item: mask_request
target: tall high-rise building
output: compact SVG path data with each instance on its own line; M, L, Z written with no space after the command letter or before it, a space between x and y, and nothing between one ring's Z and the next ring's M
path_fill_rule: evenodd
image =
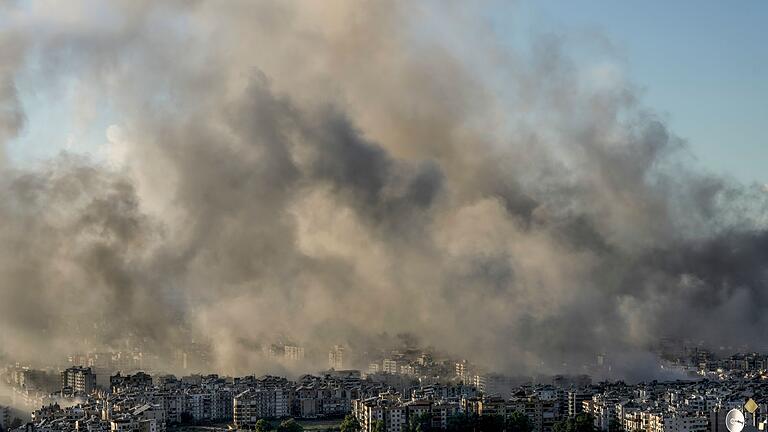
M583 412L583 402L587 400L591 400L593 393L587 390L573 390L568 392L568 417L572 418L579 414Z
M233 404L233 418L235 426L239 429L242 429L254 426L257 421L264 418L281 418L290 415L290 391L284 388L278 386L273 388L253 388L245 391L234 397Z
M330 351L328 357L328 364L330 369L339 370L343 370L345 366L344 361L344 347L340 345L335 345Z
M469 363L465 360L460 361L455 364L455 375L461 380L465 382L469 381L470 376Z
M87 368L78 366L74 366L64 370L61 374L61 384L62 390L68 388L77 393L89 394L96 388L96 377L91 368Z

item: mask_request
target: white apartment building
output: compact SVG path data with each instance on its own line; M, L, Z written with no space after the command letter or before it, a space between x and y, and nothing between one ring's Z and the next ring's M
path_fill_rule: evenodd
M663 413L644 410L628 410L623 413L622 419L622 428L627 431L635 431L639 430L649 432L708 432L710 429L710 420L707 416L684 413L680 414L672 414L668 412Z
M401 403L397 394L391 393L383 393L378 396L364 400L353 400L352 405L353 413L360 423L363 432L372 432L375 425L378 421L384 422L385 432L405 432L408 423L407 408Z
M428 399L420 400L414 400L403 402L395 393L383 393L378 396L364 400L354 400L352 412L360 423L363 432L371 432L377 421L383 421L385 432L404 432L408 430L408 425L411 418L428 414L431 418L431 424L432 428L444 429L448 426L448 418L459 412L459 403L437 402Z
M239 428L253 426L259 419L266 418L282 418L290 415L290 395L288 390L280 388L273 389L250 389L236 396L233 402L233 415L235 425Z
M610 425L612 421L619 421L616 415L616 405L619 401L616 396L609 394L596 394L589 400L583 401L583 412L591 414L593 415L595 427L602 431L608 431Z

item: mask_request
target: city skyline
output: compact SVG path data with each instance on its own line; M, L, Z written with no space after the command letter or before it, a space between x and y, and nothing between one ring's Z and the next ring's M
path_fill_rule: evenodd
M674 379L631 382L595 379L588 374L523 377L484 372L466 360L437 359L431 352L418 350L407 354L393 352L377 367L365 371L332 369L290 378L271 375L222 376L217 374L191 374L176 376L161 372L145 373L139 365L108 365L101 357L69 358L70 366L60 370L39 370L19 365L0 368L0 391L6 384L11 390L0 392L0 429L16 431L45 431L160 432L202 428L208 430L302 431L306 428L346 432L480 431L485 432L562 432L565 428L583 432L719 432L726 428L731 432L765 430L768 425L768 385L768 354L744 353L723 357L705 349L669 341L659 354L669 367L680 367L683 374ZM331 347L329 362L338 364L340 346ZM610 369L610 360L599 355L596 367ZM286 346L286 354L294 352L295 346ZM731 418L736 418L739 424L734 427ZM92 366L76 366L83 361Z

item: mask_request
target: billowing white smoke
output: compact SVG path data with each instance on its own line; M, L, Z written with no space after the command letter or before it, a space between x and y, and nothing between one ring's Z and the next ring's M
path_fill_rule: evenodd
M131 2L38 2L0 6L6 17L0 28L0 139L7 140L19 132L24 120L16 86L23 79L37 84L44 96L70 84L82 91L76 111L110 110L116 120L107 133L106 157L93 159L66 154L31 169L5 163L0 170L0 316L5 354L26 359L111 343L130 334L166 354L189 335L212 345L216 369L234 373L267 369L261 345L280 339L322 350L339 343L363 346L383 334L414 333L423 342L503 371L575 369L599 352L629 353L626 358L648 359L643 353L660 335L746 343L765 337L766 271L765 193L699 172L685 163L686 149L657 116L640 106L631 86L604 69L571 61L561 40L544 34L525 55L502 46L470 10L447 9L435 18L436 8L410 2L226 2ZM454 34L427 31L437 22Z

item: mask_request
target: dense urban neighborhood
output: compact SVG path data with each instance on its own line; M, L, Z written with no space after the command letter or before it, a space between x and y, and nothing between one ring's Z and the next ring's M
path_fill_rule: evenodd
M390 352L388 357L368 364L367 370L345 369L344 347L334 346L328 354L328 369L318 374L305 374L293 379L273 375L228 377L211 374L191 374L178 377L170 374L152 374L136 370L105 373L116 366L138 367L119 362L121 355L110 356L116 363L96 365L104 353L71 357L72 361L84 362L56 372L11 364L3 370L2 380L11 390L0 409L0 427L9 432L166 432L170 430L302 430L305 426L323 430L407 432L423 431L606 432L725 432L725 415L732 409L743 410L747 429L768 430L768 357L758 354L735 355L719 358L704 350L688 350L683 356L660 363L660 368L674 369L680 376L679 380L630 382L605 380L596 383L588 374L526 377L487 373L465 360L438 359L430 352ZM284 348L284 361L295 361L303 350L290 346ZM592 371L610 367L610 362L600 354ZM16 416L10 405L31 411L29 419Z

